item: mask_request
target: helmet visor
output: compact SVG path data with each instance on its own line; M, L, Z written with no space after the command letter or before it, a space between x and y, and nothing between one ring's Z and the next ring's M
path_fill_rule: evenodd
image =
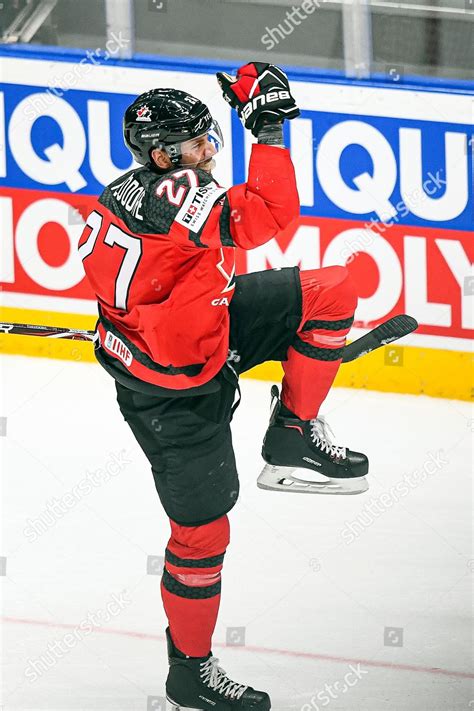
M212 159L214 155L222 149L224 144L223 136L219 125L217 121L213 120L208 130L199 136L179 143L166 146L166 150L170 156L180 156L180 164L195 167Z
M192 153L204 144L206 140L212 144L215 149L215 153L219 152L222 148L224 144L223 137L219 124L213 119L210 127L207 132L195 138L187 140L181 143L181 153Z

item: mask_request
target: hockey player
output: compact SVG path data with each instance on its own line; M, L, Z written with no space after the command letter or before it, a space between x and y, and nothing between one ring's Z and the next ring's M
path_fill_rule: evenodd
M167 632L169 664L166 692L175 709L266 711L271 707L268 694L231 680L210 651L219 606L223 558L229 542L228 513L236 503L239 487L230 429L239 374L269 359L283 362L284 374L281 400L277 387L272 388L274 406L262 453L267 465L259 483L265 488L326 493L355 493L366 489L367 457L331 442L326 424L317 415L339 368L346 335L352 323L357 297L348 271L340 265L306 272L288 268L235 277L234 248L252 249L270 240L300 214L298 196L291 156L283 143L282 123L299 115L286 75L272 64L250 63L238 70L236 78L220 73L217 77L225 98L259 142L252 146L247 183L225 189L213 177L214 158L224 140L206 105L186 92L170 89L155 89L139 96L124 113L124 138L139 166L106 187L87 223L78 248L99 304L96 357L115 382L120 410L150 462L158 494L172 525L161 586L163 604L169 623ZM319 483L305 483L292 475L300 467L319 472Z

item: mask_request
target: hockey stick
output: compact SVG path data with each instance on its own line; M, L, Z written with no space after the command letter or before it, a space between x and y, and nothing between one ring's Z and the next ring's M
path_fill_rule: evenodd
M87 330L70 329L66 327L58 327L12 323L0 323L0 334L10 334L17 335L38 336L48 338L60 338L72 340L93 341L95 337L95 332Z
M368 353L411 333L419 326L414 318L407 315L398 315L387 320L363 336L348 345L344 349L342 361L343 363L352 361ZM50 338L61 338L70 340L95 341L95 332L93 331L44 326L13 323L0 323L0 334L26 335Z
M406 314L402 314L389 319L353 342L345 346L343 353L342 362L344 363L352 361L364 355L405 336L417 329L418 323L414 318Z

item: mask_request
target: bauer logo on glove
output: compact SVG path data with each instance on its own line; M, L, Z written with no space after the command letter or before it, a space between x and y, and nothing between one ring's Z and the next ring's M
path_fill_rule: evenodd
M289 91L283 90L278 92L274 91L264 94L260 94L249 101L243 108L241 112L241 119L243 123L260 107L267 105L268 108L273 108L268 106L268 105L279 101L292 100Z
M257 136L264 123L280 123L284 120L296 118L300 113L291 94L287 76L281 69L272 64L253 62L240 68L235 77L219 72L216 77L223 91L225 100L236 110L244 126Z

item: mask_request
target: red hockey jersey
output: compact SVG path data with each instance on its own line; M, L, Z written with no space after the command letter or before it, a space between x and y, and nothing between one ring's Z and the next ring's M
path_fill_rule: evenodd
M118 360L134 377L161 387L177 390L198 386L209 381L221 369L227 358L229 335L229 305L233 294L235 267L234 248L252 249L268 241L299 215L299 203L294 171L288 149L256 144L252 149L247 183L226 189L218 185L213 176L205 171L179 168L162 175L144 167L130 171L107 187L89 217L79 243L79 252L99 305L98 332L101 346L108 355Z

